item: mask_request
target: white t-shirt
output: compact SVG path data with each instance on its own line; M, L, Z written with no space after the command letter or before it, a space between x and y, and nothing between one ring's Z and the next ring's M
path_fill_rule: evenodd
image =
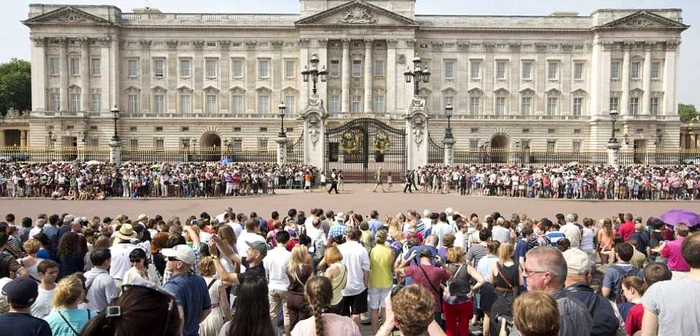
M243 228L241 224L237 222L230 222L226 225L229 225L233 230L237 238L238 238L243 230Z
M38 296L34 302L31 307L31 315L37 318L43 319L45 317L51 312L52 308L52 301L54 296L55 288L51 290L46 290L41 288L41 285L38 289Z
M125 273L132 267L129 255L135 249L140 247L130 243L121 243L115 245L110 248L111 256L111 260L110 275L115 279L119 280L123 280Z
M286 291L290 284L289 279L286 273L287 268L292 253L282 246L278 246L268 252L267 256L263 260L264 267L268 275L269 283L269 288L273 289Z
M347 284L342 293L343 296L353 296L362 293L366 288L364 281L364 271L370 272L370 264L369 255L366 249L362 245L355 241L348 240L348 241L338 246L339 249L343 257L342 262L347 268Z

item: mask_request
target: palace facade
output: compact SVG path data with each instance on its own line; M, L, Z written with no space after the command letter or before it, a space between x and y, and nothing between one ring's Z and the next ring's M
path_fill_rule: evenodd
M452 129L457 149L475 150L484 146L500 149L524 148L550 152L604 151L612 131L609 110L620 111L616 129L624 147L641 152L680 148L677 88L681 33L687 29L680 9L600 10L585 16L567 12L541 16L416 15L415 0L300 0L300 14L207 14L163 13L150 7L127 12L110 5L30 5L28 18L22 22L30 28L32 76L32 113L4 120L1 144L35 147L107 147L113 132L112 107L121 111L117 129L125 147L163 150L194 146L231 146L235 149L273 149L281 125L277 107L283 100L288 110L284 128L292 142L303 136L303 116L313 83L303 81L301 73L314 53L329 73L327 82L318 82L318 95L327 114L326 127L334 128L358 117L374 118L394 127L403 128L414 97L414 84L405 82L404 73L417 55L432 74L429 83L419 83L419 97L425 100L427 136L441 142L446 128L445 106L453 106ZM467 14L467 7L453 12Z

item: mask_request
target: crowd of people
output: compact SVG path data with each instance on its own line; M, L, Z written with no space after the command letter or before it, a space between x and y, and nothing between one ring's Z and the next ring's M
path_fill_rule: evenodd
M162 163L139 163L127 162L117 167L113 164L93 162L35 163L23 162L0 163L0 197L47 197L64 200L84 200L103 199L107 197L141 198L158 197L209 197L240 196L258 194L274 194L277 188L303 188L306 180L314 181L319 172L317 168L309 165L293 164L280 165L265 163L236 164L193 162L176 164Z
M496 212L484 216L463 214L450 208L437 212L412 210L392 216L338 212L316 208L306 212L292 208L284 215L274 211L269 217L227 209L215 217L205 212L185 218L140 215L133 219L122 213L114 218L85 217L69 214L47 214L19 219L9 213L0 224L0 336L45 335L183 335L188 336L361 335L361 325L369 323L372 335L391 335L396 328L401 335L468 335L477 329L484 335L677 335L700 335L700 307L695 298L700 292L700 233L693 233L692 223L671 226L656 218L636 218L631 214L598 218L580 218L574 213L533 220L523 213L507 217Z
M700 166L693 165L675 166L622 166L617 168L602 166L573 164L548 167L538 167L519 165L508 166L496 165L478 165L449 167L431 165L408 171L404 175L404 193L416 191L424 193L449 193L453 191L465 195L499 196L529 198L588 199L667 200L695 200L700 198ZM377 178L377 184L383 184L383 178ZM391 186L391 176L387 176L386 181Z

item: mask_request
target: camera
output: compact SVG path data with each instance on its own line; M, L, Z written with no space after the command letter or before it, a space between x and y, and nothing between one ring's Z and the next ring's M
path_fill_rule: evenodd
M495 317L497 321L502 322L500 321L505 321L507 327L512 328L514 325L514 320L512 316L510 316L502 314L499 314Z

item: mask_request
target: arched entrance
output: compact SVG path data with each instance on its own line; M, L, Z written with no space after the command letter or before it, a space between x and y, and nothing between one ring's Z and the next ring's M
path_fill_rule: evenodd
M503 134L497 134L492 137L490 144L490 150L491 162L496 163L506 163L508 159L509 152L510 146L510 142L507 136Z
M221 139L218 134L214 133L205 133L201 139L201 145L199 149L200 156L200 160L207 161L219 161L221 158L221 152L222 148L221 143Z

